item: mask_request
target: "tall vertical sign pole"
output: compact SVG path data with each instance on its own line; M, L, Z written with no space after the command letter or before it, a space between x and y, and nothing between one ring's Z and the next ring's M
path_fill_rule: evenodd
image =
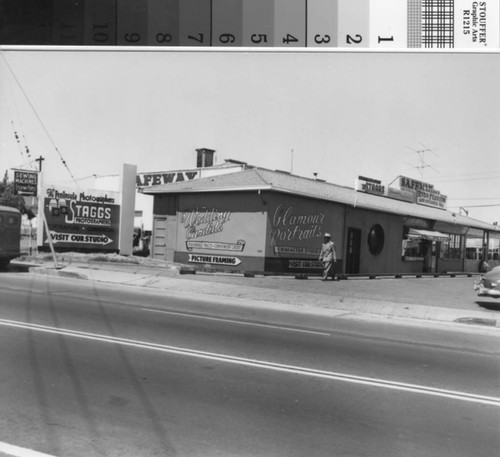
M41 169L41 161L39 161L39 177L38 181L37 202L38 209L37 212L37 251L43 244L43 222L44 216L43 211L44 211L42 190L44 185L43 173Z
M32 236L33 228L32 219L29 219L29 254L31 257L33 252L32 245ZM32 198L34 198L33 196ZM33 202L34 204L34 201Z
M37 200L38 204L37 213L38 220L37 231L37 246L39 237L40 235L40 241L43 237L43 227L41 230L41 236L39 233L41 225L42 218L44 217L43 212L43 200L41 196L42 192L41 193L42 187L42 164L45 159L41 155L34 161L38 162L39 169L38 172ZM30 219L30 236L29 241L30 239L29 250L31 256L32 254L32 222ZM42 240L40 244L44 244Z
M133 249L133 237L134 223L135 207L137 165L124 164L121 176L120 190L121 196L120 221L119 232L119 250L121 255L132 255Z
M39 181L38 204L38 219L39 217L37 236L37 242L38 246L43 246L43 228L45 228L47 234L48 240L52 255L54 264L54 268L58 268L58 264L56 255L48 225L45 215L44 200L44 196L42 195L43 183L42 161L45 160L42 156L35 160L39 163Z

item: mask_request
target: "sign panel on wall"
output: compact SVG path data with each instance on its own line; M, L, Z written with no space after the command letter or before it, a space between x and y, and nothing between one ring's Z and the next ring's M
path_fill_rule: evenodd
M229 235L223 234L231 219L232 211L225 209L221 209L214 207L198 207L182 214L180 221L184 229L187 251L201 250L216 251L243 252L246 242L245 240L238 240L234 242L229 241ZM237 257L226 255L203 254L199 253L190 253L188 259L188 263L199 263L216 265L235 266L240 264L242 260ZM207 240L206 237L210 237L218 234L223 237L220 241L216 240Z
M292 198L281 196L268 203L268 235L267 239L268 247L266 255L266 268L275 271L315 271L323 268L322 262L318 260L325 232L329 232L337 246L342 246L342 226L343 216L341 208L330 203ZM340 251L337 257L341 257Z
M199 254L189 254L188 262L192 263L196 263L218 265L231 266L235 266L240 265L241 261L238 257L228 256L213 255Z
M14 170L14 193L17 195L28 196L37 197L38 180L38 172L34 171L24 170Z
M191 180L200 178L200 170L178 170L180 171L164 172L138 173L136 176L136 187L147 187L167 184Z
M385 193L385 187L380 180L375 179L362 176L359 176L356 181L356 190L372 194L383 196Z
M265 236L266 216L262 209L262 199L256 192L243 198L237 194L217 194L208 193L203 195L182 195L179 202L179 209L176 220L176 261L197 264L210 264L216 266L227 266L248 269L262 269L265 246Z
M392 187L387 187L387 191L386 196L390 198L411 203L415 203L416 199L416 197L415 192L408 190L401 189Z
M416 203L423 205L434 207L442 209L446 209L447 200L447 196L441 194L440 191L436 190L432 184L427 183L403 176L399 176L399 181L400 189L415 192L416 196Z
M49 235L56 248L72 249L90 251L117 251L119 247L119 228L120 216L119 193L117 192L56 187L43 188L42 202L44 214L49 228L49 233L43 228L43 239L37 243L41 246L49 246Z

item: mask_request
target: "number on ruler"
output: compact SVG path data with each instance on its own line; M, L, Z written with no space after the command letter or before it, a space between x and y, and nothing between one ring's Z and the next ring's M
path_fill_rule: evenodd
M287 34L286 37L283 38L283 43L284 43L288 44L292 42L294 43L299 41L299 40L290 34Z
M256 44L263 43L261 42L267 43L267 34L253 34L251 37L251 41Z
M93 41L100 43L101 43L105 42L109 40L109 36L108 32L109 24L100 25L96 24L93 24L93 32L94 32L92 37ZM107 31L103 31L102 29L106 30Z
M325 44L330 42L331 38L330 36L326 34L322 37L318 34L319 35L315 35L314 39L315 43L320 44Z
M188 38L189 39L196 41L200 43L203 43L204 38L204 34L202 33L198 33L198 37L192 36L194 35L189 35Z
M381 43L383 41L394 41L394 37L392 36L388 38L383 38L379 36L378 37L378 43Z
M172 40L172 35L167 33L157 33L156 37L156 41L159 43L170 43Z
M358 34L353 38L351 35L346 35L346 43L349 44L358 44L362 42L362 36Z
M235 37L233 34L226 33L219 35L219 41L224 44L230 43L234 43L236 38Z
M130 33L124 35L125 40L130 43L135 43L141 40L141 35L138 33Z

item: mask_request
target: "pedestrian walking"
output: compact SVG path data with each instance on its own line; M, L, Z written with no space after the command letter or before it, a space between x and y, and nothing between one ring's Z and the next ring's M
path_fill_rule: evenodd
M333 269L334 262L336 262L336 251L334 242L331 239L330 233L325 233L320 253L319 259L323 264L323 276L322 280L326 281L331 274L333 281L335 278L335 273Z

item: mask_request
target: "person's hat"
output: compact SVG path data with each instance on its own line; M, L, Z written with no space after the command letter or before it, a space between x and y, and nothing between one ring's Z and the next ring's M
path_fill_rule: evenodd
M325 232L324 237L331 237L330 233L326 233Z

